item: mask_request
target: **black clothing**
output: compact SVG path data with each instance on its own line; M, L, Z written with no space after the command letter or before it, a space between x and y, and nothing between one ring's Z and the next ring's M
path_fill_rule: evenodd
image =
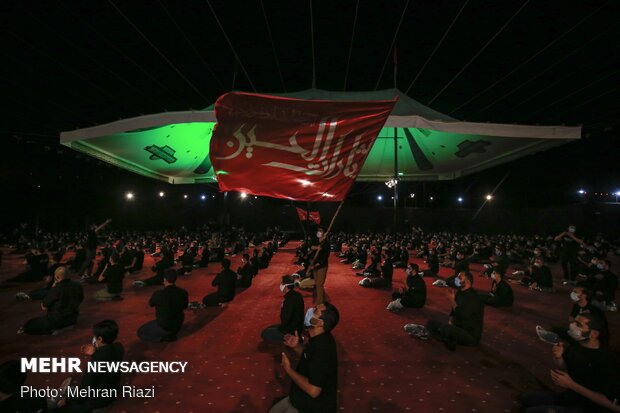
M24 326L24 333L32 335L45 335L50 334L55 330L76 324L79 312L78 310L79 306L83 300L83 289L81 284L68 279L64 279L58 283L52 288L43 299L42 303L47 309L47 315L29 320Z
M89 230L88 232L86 241L85 246L86 248L92 250L96 250L96 249L98 245L98 238L97 233L93 230Z
M104 389L120 389L121 372L111 373L90 372L86 371L80 384L79 388ZM124 349L121 343L114 343L108 344L96 349L95 353L91 357L91 362L122 362L124 355ZM116 399L112 397L108 398L101 398L92 399L80 398L67 400L67 408L74 404L81 404L89 401L88 406L95 406L99 408L110 405Z
M426 285L423 279L420 275L416 274L417 275L408 275L406 281L407 287L408 287L401 298L401 304L405 307L416 308L420 308L424 306L426 301Z
M455 260L454 267L454 276L459 276L457 275L461 272L469 272L469 260L465 258L460 260Z
M162 289L154 292L149 301L149 305L156 308L156 318L159 326L175 335L181 328L184 321L184 311L188 306L189 302L188 298L188 294L186 290L175 285L170 285Z
M48 411L47 406L46 399L41 397L30 397L25 394L23 398L19 392L12 395L7 399L0 401L0 412L11 413L43 413Z
M212 286L216 287L218 288L216 292L208 295L203 298L203 304L206 306L215 306L221 303L232 301L235 295L236 281L236 275L233 271L229 270L224 270L217 275L212 282Z
M315 268L316 270L328 267L328 260L330 252L330 244L325 240L319 244L319 251L315 261ZM316 251L312 251L313 254L316 254Z
M563 358L566 365L568 374L577 383L595 392L602 393L612 401L617 396L616 379L616 366L610 353L603 349L593 349L587 348L577 343L578 344L572 344L563 352ZM589 411L595 412L603 410L595 404L584 397L572 391L568 390L561 393L559 396L562 405L571 406L581 406Z
M108 292L112 294L120 294L123 289L122 283L125 273L125 268L120 263L116 263L116 264L108 266L107 270L103 273L107 287Z
M451 313L453 320L453 325L463 329L469 333L478 345L481 338L483 329L484 305L473 288L468 288L467 290L458 292L456 296L456 306Z
M544 265L542 267L538 267L534 266L532 270L531 278L536 282L538 287L543 288L549 289L553 288L553 281L551 272L548 266Z
M240 277L237 283L239 287L244 288L248 288L251 286L253 277L254 275L254 271L251 264L248 262L243 265L243 266L238 268L237 273Z
M491 286L492 295L486 296L484 300L485 304L490 305L494 307L508 307L512 306L514 299L513 291L510 285L503 279L498 283L495 281L492 282L492 288Z
M278 330L284 334L293 334L296 330L301 338L304 324L304 303L302 295L298 292L294 290L289 290L284 296L284 301L283 301L280 313L280 323Z
M322 388L318 397L313 398L302 390L293 381L289 396L292 405L302 413L337 413L337 387L338 363L336 343L331 333L327 332L311 338L303 352L296 370L298 373L308 378L310 384Z

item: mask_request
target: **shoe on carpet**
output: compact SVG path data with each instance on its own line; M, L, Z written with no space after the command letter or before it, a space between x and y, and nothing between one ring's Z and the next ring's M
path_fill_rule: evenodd
M542 341L549 344L555 345L561 342L559 335L553 332L546 330L542 327L542 326L538 325L536 327L536 331L537 335L541 341Z
M447 283L443 280L437 280L431 285L438 287L446 287L448 286Z
M133 286L136 287L145 287L146 285L145 281L137 280L133 282Z
M27 293L23 292L18 292L15 297L17 301L23 301L30 300L31 298Z
M188 309L193 310L195 310L205 308L204 304L201 303L197 301L193 301L188 305Z
M410 333L423 329L425 329L425 326L417 324L409 323L411 324L405 324L403 328L404 328L405 332Z

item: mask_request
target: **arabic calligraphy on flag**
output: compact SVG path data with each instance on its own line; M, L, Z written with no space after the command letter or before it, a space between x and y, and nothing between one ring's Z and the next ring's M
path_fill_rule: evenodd
M250 194L302 201L339 201L344 199L365 161L376 138L388 117L396 101L315 101L294 99L247 93L233 92L222 96L216 101L215 112L217 123L211 141L210 156L221 191L238 191Z

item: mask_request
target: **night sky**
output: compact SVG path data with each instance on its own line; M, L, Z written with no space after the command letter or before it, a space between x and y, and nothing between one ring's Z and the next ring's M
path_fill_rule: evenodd
M3 1L0 6L3 63L0 69L4 115L0 132L4 148L0 171L0 183L10 203L8 211L26 217L44 202L48 208L80 209L116 203L128 189L152 195L164 189L170 196L216 194L216 186L175 187L131 174L84 157L58 144L58 133L124 118L172 110L201 109L211 104L222 94L232 89L265 93L302 90L315 86L322 89L356 91L394 87L394 48L399 62L395 86L417 101L449 115L466 121L553 125L583 125L583 140L454 181L435 183L402 183L400 196L415 192L417 206L424 206L423 194L434 197L434 207L453 206L458 195L464 197L466 207L477 207L482 197L506 177L496 193L497 202L504 207L540 206L581 202L575 191L584 187L590 194L620 191L618 130L620 123L620 1L514 1L510 0L326 1L84 1L53 0L47 1ZM375 205L377 193L391 196L383 183L357 183L352 190L351 203Z

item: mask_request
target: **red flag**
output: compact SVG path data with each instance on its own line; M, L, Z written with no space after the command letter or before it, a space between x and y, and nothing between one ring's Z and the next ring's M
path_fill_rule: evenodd
M396 101L368 101L364 102L334 101L312 101L236 92L225 94L218 99L215 106L217 124L211 139L210 156L221 191L238 191L250 194L303 201L339 201L344 199L365 161L376 138L392 109Z
M309 212L301 208L296 207L297 212L299 218L301 222L308 220L315 222L318 225L320 225L321 220L319 211L313 211Z

